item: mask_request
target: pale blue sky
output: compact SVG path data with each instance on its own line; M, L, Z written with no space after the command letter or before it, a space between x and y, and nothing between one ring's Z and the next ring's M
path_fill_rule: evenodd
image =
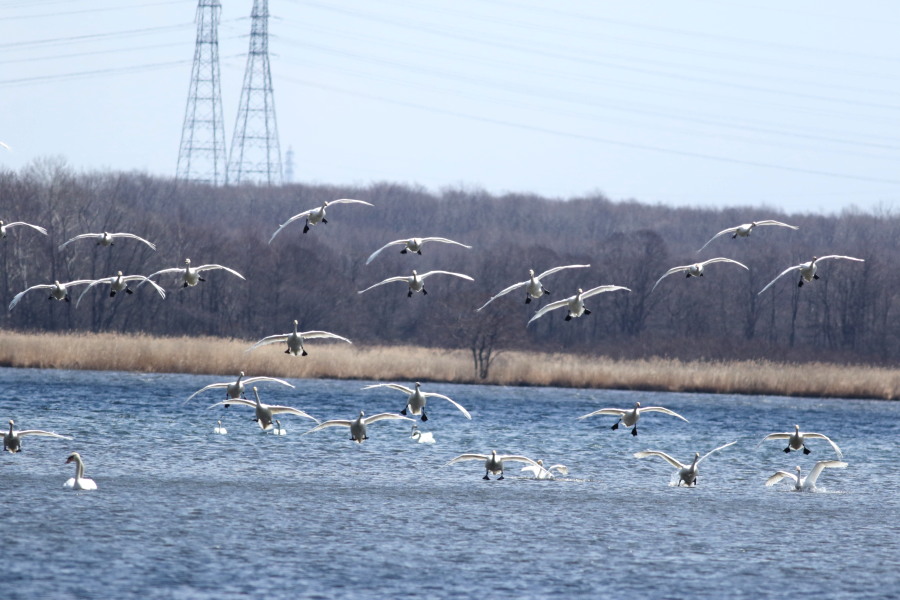
M845 207L900 209L900 3L893 0L680 0L593 1L485 0L270 0L270 51L282 152L293 147L295 181L354 185L386 180L421 185L433 190L458 186L533 193L563 198L598 192L617 200L711 207L743 205L777 207L792 211L839 211ZM76 169L139 170L172 177L175 171L196 35L194 0L0 0L0 137L13 151L0 150L0 164L16 170L40 157L62 156ZM220 46L225 132L230 142L245 66L252 0L223 0Z

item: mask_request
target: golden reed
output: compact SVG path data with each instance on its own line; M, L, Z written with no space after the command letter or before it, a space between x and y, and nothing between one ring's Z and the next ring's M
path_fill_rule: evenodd
M284 345L269 345L247 352L252 340L186 337L172 338L142 335L26 333L0 331L0 365L7 367L190 373L232 376L243 370L248 374L295 378L336 378L408 382L421 380L525 386L548 386L636 390L802 396L815 397L897 399L900 395L900 369L815 363L776 363L762 360L722 362L657 358L622 360L576 354L554 354L514 351L505 351L498 355L486 380L478 379L468 350L448 350L403 346L363 346L324 342L310 344L308 357L285 356Z

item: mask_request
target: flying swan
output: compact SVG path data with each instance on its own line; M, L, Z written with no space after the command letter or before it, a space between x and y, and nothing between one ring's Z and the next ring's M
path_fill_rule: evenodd
M815 257L810 261L793 266L786 269L764 287L757 295L761 294L771 287L775 282L783 276L795 270L799 270L801 276L797 287L802 287L805 281L808 283L820 277L816 274L817 268L817 262L828 259L845 259L858 262L863 262L865 260L848 256L836 255L828 255L821 257Z
M255 401L242 398L230 398L212 405L207 408L212 408L216 406L229 406L233 404L243 405L255 408L255 420L264 432L272 428L274 415L283 414L291 414L307 418L318 423L320 422L310 415L299 409L291 407L278 405L270 405L262 403L259 396L257 387L253 387L253 391L255 395Z
M518 455L498 455L496 450L492 450L491 455L477 454L461 454L447 463L446 466L459 462L475 460L479 460L484 462L484 467L486 472L483 479L490 480L489 474L492 473L496 475L499 474L498 480L504 479L504 462L523 462L533 466L539 463L527 457Z
M371 254L366 261L367 266L379 254L384 250L391 246L398 245L402 245L405 247L399 253L406 254L410 252L421 255L421 247L428 242L439 242L461 246L467 249L471 249L471 246L442 237L426 237L422 238L416 237L397 240L388 243Z
M747 270L750 270L746 265L734 260L722 257L718 257L689 265L673 267L663 274L651 289L651 293L655 289L662 280L668 276L678 272L686 271L686 277L700 277L704 275L704 267L710 264L722 262L726 262L735 264Z
M656 451L642 451L634 454L634 458L643 458L655 456L661 458L677 469L678 469L679 481L678 485L684 484L689 487L695 486L697 482L698 470L699 464L710 455L718 451L737 443L734 441L714 449L701 457L698 451L695 453L692 463L685 465L664 452Z
M63 243L58 248L60 251L72 242L83 239L97 239L96 245L107 247L114 244L114 240L118 238L135 239L143 243L155 251L157 246L147 240L131 233L125 233L121 232L117 233L101 232L103 233L88 233L77 235Z
M686 422L689 422L686 418L666 408L653 406L649 407L641 407L640 402L636 402L634 408L630 409L604 408L578 417L579 420L598 415L611 415L618 416L619 420L611 427L612 431L618 429L620 423L627 427L633 427L631 432L632 436L637 436L637 423L642 413L647 412L658 412L674 416Z
M202 271L214 270L224 270L234 275L243 280L245 279L243 275L234 270L224 266L216 264L209 264L196 267L192 267L190 258L185 258L185 267L176 267L164 269L151 274L147 276L148 279L160 275L170 273L176 274L180 276L183 283L182 287L196 286L200 282L207 281L200 275Z
M76 465L75 477L69 479L65 482L64 487L75 490L97 490L97 485L92 479L84 477L84 465L82 460L80 454L76 452L72 452L65 462L68 464L74 462Z
M405 393L407 396L406 403L400 413L402 415L406 415L408 410L413 415L421 415L421 421L427 421L428 419L424 409L427 402L427 398L438 398L446 400L458 409L466 418L471 420L471 415L464 407L452 399L444 395L431 392L422 392L420 389L420 382L415 382L415 390L402 385L393 383L368 385L362 388L364 390L376 388L385 387Z
M815 483L819 476L825 468L846 468L849 464L839 461L830 460L826 461L818 461L806 477L801 477L801 467L796 465L796 475L785 471L779 471L768 478L765 484L767 486L772 486L786 478L793 481L795 491L815 491L816 488Z
M399 420L414 421L413 419L394 413L382 413L366 417L364 411L360 411L359 416L354 420L330 420L322 423L307 432L304 435L318 431L326 428L339 426L349 428L351 436L350 440L361 444L364 440L368 439L367 432L368 425L381 420Z
M314 226L319 223L327 224L328 222L324 215L327 207L338 204L345 204L352 203L373 206L371 203L365 201L353 199L339 199L331 201L326 201L319 207L307 210L291 217L287 221L280 225L270 238L269 245L274 239L286 226L295 221L302 218L306 218L306 222L302 233L307 233L310 226Z
M164 289L144 275L135 275L123 276L122 271L118 271L116 275L92 281L79 296L76 302L76 309L85 294L94 286L100 284L106 284L110 285L110 290L109 297L113 297L119 292L123 291L128 294L133 294L133 290L128 287L128 281L140 281L150 283L163 300L166 296Z
M393 282L406 282L409 288L407 296L411 297L414 292L422 292L424 296L428 294L424 287L424 282L427 277L437 274L445 274L461 278L470 281L474 281L473 277L463 274L439 270L430 271L419 275L414 269L411 276L399 276L388 278L365 289L357 292L361 294L381 285Z
M68 293L70 288L78 285L91 284L95 280L78 280L62 283L57 280L52 284L41 284L30 287L14 296L8 308L10 312L19 302L26 293L33 290L44 289L50 290L49 300L55 299L59 301L71 302Z
M796 231L799 227L772 220L763 220L744 224L726 229L721 231L714 236L696 252L699 253L714 240L721 236L728 234L732 234L732 239L739 237L748 237L754 228L758 226L782 226Z
M831 445L839 458L843 458L841 450L830 438L823 434L819 433L800 432L799 425L795 425L795 432L773 433L766 435L757 445L757 449L764 441L771 440L784 439L788 440L788 445L783 452L788 453L792 450L802 450L806 456L812 452L805 446L805 440L810 439L824 439Z
M16 222L6 223L2 220L0 220L0 239L3 239L7 237L9 228L21 226L25 226L35 230L47 236L47 230L42 227L24 222Z
M292 388L296 387L285 380L272 377L264 376L260 376L245 378L245 372L241 371L236 381L215 383L207 385L190 395L184 402L186 403L199 394L207 390L225 388L226 392L226 399L231 398L246 398L244 394L245 390L245 385L265 381L271 381Z
M526 294L525 301L526 304L530 303L532 299L538 299L545 295L552 293L542 286L542 279L559 271L572 268L590 268L589 264L585 265L569 265L554 267L536 276L533 269L529 269L529 279L512 285L504 289L496 294L476 311L480 311L494 300L521 287L525 287Z
M525 472L531 473L534 479L543 480L555 480L554 471L561 475L568 475L569 471L565 465L557 464L546 467L543 466L543 461L539 459L536 461L538 465L527 465L521 469Z
M258 341L245 351L248 352L260 346L276 343L287 342L287 348L283 353L295 355L307 356L308 352L305 350L304 341L312 339L335 339L349 343L353 343L348 339L336 334L325 331L320 331L316 330L303 332L298 332L298 320L294 319L293 324L294 328L292 333L276 334L265 337Z
M598 294L612 291L623 290L630 292L631 290L625 287L612 285L600 286L584 291L580 287L577 294L568 298L550 303L538 310L532 318L528 322L526 326L548 312L558 308L567 307L568 311L564 320L568 321L575 318L591 314L591 311L585 307L584 302L585 299Z
M51 432L40 430L26 430L18 431L14 430L14 421L9 419L9 430L3 437L3 450L12 453L16 453L21 452L21 438L30 435L45 437L51 437L61 439L72 440L72 437L65 436Z

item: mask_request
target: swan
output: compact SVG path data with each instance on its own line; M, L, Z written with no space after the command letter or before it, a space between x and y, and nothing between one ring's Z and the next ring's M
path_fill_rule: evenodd
M480 311L497 298L521 287L525 287L526 294L525 301L526 304L530 303L532 299L538 299L545 295L552 293L542 286L542 279L559 271L572 268L589 268L590 264L585 265L569 265L554 267L536 276L533 269L529 269L529 279L512 285L504 289L496 294L476 311Z
M274 343L287 342L287 348L284 353L296 356L307 356L308 352L305 350L304 341L311 339L335 339L353 344L349 339L336 334L325 331L317 331L317 330L302 332L298 332L298 319L293 321L294 328L292 333L278 334L267 336L258 341L245 351L248 352L258 347Z
M243 275L234 270L224 266L216 264L209 264L196 267L192 267L190 258L185 258L185 268L177 267L169 268L158 271L147 276L148 280L158 275L169 273L178 274L182 279L183 283L182 287L196 286L200 282L205 282L204 278L199 275L202 271L223 269L243 280L245 279Z
M819 476L825 468L845 468L849 465L845 462L830 460L825 461L817 461L807 477L801 477L801 467L796 465L796 475L785 471L778 471L767 479L765 485L770 486L774 485L785 478L793 480L795 491L814 491L816 488L815 483Z
M686 277L700 277L704 275L704 267L710 264L722 262L726 262L735 264L747 270L750 270L746 265L734 260L722 257L718 257L689 265L673 267L663 274L650 290L652 292L665 277L678 272L686 271Z
M265 381L269 381L281 384L294 389L295 386L284 380L272 377L264 376L260 376L245 378L245 372L241 371L236 381L230 382L223 382L210 384L198 390L189 396L184 402L186 403L202 392L211 389L225 388L226 392L226 399L231 398L245 398L245 384L255 383Z
M352 203L373 206L371 203L365 201L353 199L339 199L331 201L326 201L319 207L307 210L291 217L287 221L280 225L270 238L269 245L274 239L286 226L295 221L302 218L306 218L306 223L303 230L303 234L309 232L309 227L321 223L327 224L328 222L325 217L325 212L327 207L338 204L345 204Z
M721 236L728 234L732 234L732 239L739 237L748 237L754 228L758 226L779 226L798 231L799 227L773 220L763 220L744 224L735 227L731 227L721 231L714 236L696 252L700 252L714 240Z
M679 481L678 485L684 484L689 487L696 485L699 465L702 461L712 454L737 443L734 441L714 449L702 456L696 451L693 460L690 464L683 464L666 453L658 451L645 451L634 453L634 458L644 458L654 456L661 458L677 469L678 469Z
M641 407L640 402L636 402L634 408L630 409L604 408L578 417L579 420L598 415L611 415L618 416L619 420L611 427L612 431L618 429L620 423L628 427L633 427L631 432L632 436L637 436L637 423L642 413L647 412L658 412L674 416L686 422L689 422L686 418L666 408L653 406L649 407Z
M428 294L424 287L424 280L428 277L435 274L445 274L461 278L470 281L474 281L473 277L463 274L440 270L429 271L420 275L414 269L411 276L399 276L388 278L365 289L357 292L361 294L374 288L387 283L396 282L406 282L409 288L407 297L411 297L414 292L422 292L424 296Z
M117 233L101 232L103 233L88 233L77 235L63 243L58 248L60 251L72 242L82 239L97 239L97 245L101 245L107 247L113 245L116 238L135 239L143 243L155 251L157 246L147 240L131 233L125 233L121 232Z
M421 414L421 421L427 421L428 419L424 409L428 398L440 398L448 401L460 411L466 418L471 420L471 415L464 407L452 399L444 395L431 392L422 392L420 389L421 383L415 382L415 390L399 384L390 383L386 384L375 384L366 386L362 388L364 390L376 388L385 387L399 391L407 394L407 399L403 409L399 413L406 416L408 408L411 414L416 415Z
M428 242L438 242L457 245L469 249L473 248L471 246L442 237L426 237L422 238L416 237L397 240L388 243L371 254L366 261L367 265L371 263L374 258L384 250L391 246L398 245L402 245L405 247L399 253L406 254L410 252L421 255L421 247Z
M9 420L9 431L3 435L3 450L12 453L16 453L21 452L21 438L30 435L46 437L51 437L61 439L72 440L72 437L62 435L51 432L40 430L26 430L18 431L14 430L14 420Z
M492 450L490 455L480 454L462 454L449 461L445 466L451 465L458 462L474 460L483 460L486 473L482 479L489 480L489 473L499 474L498 480L504 479L504 462L522 462L539 466L537 462L527 457L518 455L498 455L496 450Z
M276 419L275 422L275 428L271 431L272 435L282 436L287 435L287 430L281 425L280 421Z
M257 387L253 387L253 391L255 395L255 402L244 398L231 398L215 403L207 408L212 408L216 406L229 406L233 404L243 405L255 408L255 420L264 432L272 428L274 415L281 414L291 414L307 418L314 421L318 424L318 420L303 411L296 408L286 406L265 404L261 402Z
M9 228L21 226L25 226L35 230L45 235L48 235L46 229L42 227L24 222L16 222L6 223L2 220L0 220L0 239L6 238L8 233Z
M97 485L92 479L83 477L84 471L84 465L81 456L76 452L72 452L65 462L68 464L74 462L76 463L76 470L75 477L70 479L65 482L64 487L76 490L97 490Z
M213 430L213 433L223 435L227 434L227 429L222 425L221 420L218 420L216 425Z
M805 281L808 283L820 277L816 274L818 262L827 259L845 259L857 262L866 262L862 259L847 256L837 255L828 255L821 257L815 257L810 261L793 266L786 269L764 287L757 295L761 294L771 287L778 279L794 270L799 270L801 276L797 287L802 287Z
M75 286L93 283L94 280L85 280L78 280L62 283L57 280L52 284L41 284L30 287L15 295L12 300L9 306L10 311L15 307L26 293L33 290L44 289L50 290L50 295L48 299L55 299L61 301L71 302L68 293L69 289Z
M561 475L568 475L568 468L564 465L558 464L547 467L543 467L543 461L539 459L536 461L538 465L528 465L522 468L522 471L531 473L534 479L543 480L550 480L555 479L553 472L554 470Z
M434 444L435 440L434 436L432 432L424 432L419 431L417 424L413 424L411 432L411 438L417 442L417 443Z
M528 322L526 326L548 312L565 306L568 310L565 320L568 321L575 318L591 314L591 311L585 307L584 302L585 299L598 294L608 292L619 290L624 290L630 292L631 290L625 287L612 285L600 286L584 291L580 287L577 294L568 298L550 303L539 310L535 314Z
M338 426L350 428L351 440L361 444L364 440L368 439L367 432L367 426L375 422L382 420L399 420L414 421L414 420L395 413L382 413L366 417L364 411L360 411L359 416L354 420L331 420L323 422L307 432L304 435L318 431L326 428Z
M831 445L839 458L843 458L840 448L828 437L820 433L801 432L798 424L793 432L779 433L772 433L767 435L757 444L757 448L765 441L769 440L784 439L789 440L788 445L783 452L788 453L792 450L802 450L806 456L812 452L805 446L805 440L810 439L824 439Z
M118 271L116 275L92 281L79 296L76 302L76 309L85 294L94 286L100 284L110 284L110 290L109 296L113 297L119 292L123 291L129 294L133 294L133 290L130 289L127 284L130 281L140 281L150 283L163 300L166 296L165 291L157 284L144 275L135 275L123 276L122 271Z

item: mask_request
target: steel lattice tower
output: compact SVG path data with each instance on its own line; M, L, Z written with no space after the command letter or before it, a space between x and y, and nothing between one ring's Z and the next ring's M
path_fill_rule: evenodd
M251 31L248 56L240 102L228 161L228 183L235 184L250 182L279 186L282 182L282 167L275 112L274 99L268 52L268 0L254 0L251 18Z
M224 124L222 107L217 30L221 5L219 0L199 0L196 13L197 33L191 80L182 131L176 175L177 179L205 182L221 186L226 180L227 156L225 150Z

